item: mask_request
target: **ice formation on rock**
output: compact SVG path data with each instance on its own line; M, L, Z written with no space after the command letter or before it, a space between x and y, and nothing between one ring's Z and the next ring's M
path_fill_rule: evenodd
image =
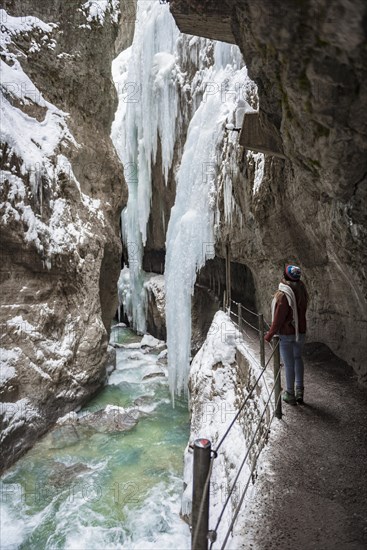
M251 82L247 76L247 71L238 48L227 44L216 42L214 49L214 60L208 80L204 96L190 123L181 164L177 174L177 187L175 204L172 210L167 232L166 247L166 311L168 355L171 394L186 392L190 358L191 340L191 301L197 272L209 258L213 258L215 254L215 226L217 207L217 193L220 185L224 186L224 205L225 219L230 218L234 206L232 194L231 179L237 167L229 155L226 159L223 154L223 144L229 142L236 148L236 134L229 135L225 125L235 120L238 102L244 103ZM248 111L252 108L247 104Z
M147 239L147 225L150 212L152 187L151 176L152 164L156 159L159 138L162 157L162 167L166 180L172 163L176 131L176 121L178 114L178 99L177 88L180 76L176 61L176 47L179 33L168 7L152 1L139 1L137 7L137 17L133 45L118 56L113 65L113 76L120 98L119 106L112 129L112 138L125 169L125 177L129 190L128 204L122 214L122 225L123 239L128 251L130 275L132 323L135 329L143 333L146 327L145 314L146 307L142 268L143 249Z

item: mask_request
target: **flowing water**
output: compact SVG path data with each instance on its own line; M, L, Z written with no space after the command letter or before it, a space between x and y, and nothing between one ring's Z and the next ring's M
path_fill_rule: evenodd
M81 429L76 421L58 425L40 441L4 475L1 481L1 524L0 547L4 550L53 549L86 550L171 548L182 549L189 548L190 536L188 527L179 517L182 483L183 453L189 434L189 419L186 401L178 399L174 410L170 402L166 371L158 350L140 347L141 338L126 328L118 328L118 341L128 347L117 348L117 368L111 375L105 389L77 414L82 418L109 405L127 408L132 416L140 415L137 425L129 431L121 432L104 430L100 425Z

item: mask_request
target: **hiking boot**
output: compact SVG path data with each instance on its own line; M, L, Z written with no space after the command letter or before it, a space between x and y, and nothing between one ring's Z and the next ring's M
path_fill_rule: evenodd
M304 402L303 395L304 397L304 390L299 388L296 388L296 392L295 397L297 403L299 404L303 404Z
M290 394L289 392L285 391L282 397L283 401L290 405L296 405L296 399L294 395L295 394Z

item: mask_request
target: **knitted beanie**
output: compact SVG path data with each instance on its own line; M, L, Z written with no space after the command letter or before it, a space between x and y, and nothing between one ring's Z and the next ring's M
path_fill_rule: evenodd
M287 265L285 268L284 272L285 278L291 281L299 281L301 276L301 269L297 266L291 265Z

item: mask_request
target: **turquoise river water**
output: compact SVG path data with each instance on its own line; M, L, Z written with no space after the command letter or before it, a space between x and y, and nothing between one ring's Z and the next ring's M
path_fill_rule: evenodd
M168 549L184 550L190 547L190 529L179 517L182 488L183 452L189 436L189 418L186 401L178 399L173 410L170 400L165 367L158 356L159 350L140 347L141 338L125 327L113 331L124 348L117 349L117 369L111 373L107 386L77 415L85 415L110 405L128 408L141 415L134 429L125 432L105 431L99 426L81 430L75 422L58 425L44 437L1 478L1 517L0 546L2 550L49 550Z

